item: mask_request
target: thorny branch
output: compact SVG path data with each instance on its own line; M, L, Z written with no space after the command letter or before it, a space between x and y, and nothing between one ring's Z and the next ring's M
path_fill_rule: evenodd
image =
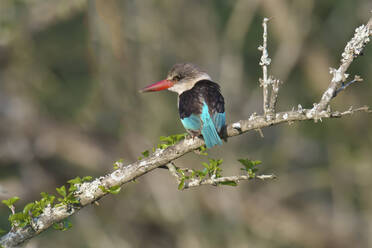
M54 207L49 206L45 208L43 213L33 220L32 226L28 226L21 228L13 228L6 234L0 238L0 245L5 248L18 246L27 240L33 238L53 225L72 215L84 207L94 203L109 193L102 190L102 187L107 188L123 185L161 166L167 165L172 161L198 148L204 144L203 140L199 138L187 138L176 144L165 149L158 149L148 157L144 159L125 166L123 165L114 171L91 182L85 182L79 185L75 197L79 200L80 204ZM372 17L367 24L361 26L356 29L354 37L348 42L342 55L341 64L338 69L330 69L333 76L331 83L323 94L321 100L310 109L304 109L299 104L297 110L293 109L285 112L275 113L273 109L276 101L279 85L274 83L275 88L273 91L270 102L268 94L264 92L264 115L259 115L253 114L246 120L241 120L231 124L226 127L226 136L230 137L242 134L246 132L282 123L291 123L297 121L312 120L316 121L328 118L338 118L360 112L372 113L368 107L352 108L343 112L331 111L329 104L334 96L334 92L340 87L342 83L347 77L346 71L355 58L359 56L371 37ZM264 78L261 82L266 92L267 86L272 83L267 75L268 57L266 46L267 41L264 34L263 58ZM194 187L205 184L213 184L217 182L213 181L197 182L188 185L188 187ZM242 176L228 177L219 180L246 180L243 175ZM267 118L271 108L273 118ZM268 20L266 17L263 24L265 33L265 27Z

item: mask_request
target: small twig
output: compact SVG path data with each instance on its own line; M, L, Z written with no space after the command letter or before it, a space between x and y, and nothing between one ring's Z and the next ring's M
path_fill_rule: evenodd
M172 161L166 165L168 168L170 173L176 180L177 184L183 183L182 190L200 186L203 185L210 185L217 186L225 182L229 182L238 184L240 181L245 180L258 179L262 180L269 179L273 179L277 177L273 174L263 175L249 175L249 174L233 176L222 177L218 177L215 170L209 178L204 178L206 177L201 178L197 176L193 177L188 177L185 180L184 174L181 175L179 171L180 170L183 172L193 173L197 172L195 170L186 168L180 168L176 166Z
M264 78L260 79L260 84L263 88L263 105L264 113L266 116L269 111L269 92L268 85L270 84L270 80L268 76L268 66L270 65L271 61L271 60L268 55L267 46L267 23L269 20L269 18L264 18L262 25L263 27L263 42L262 46L259 46L258 50L262 51L262 54L259 65L262 66L263 73L263 77Z
M173 162L169 162L171 163L166 164L166 166L169 170L169 171L173 177L175 177L178 184L180 183L180 177L177 172L177 168Z
M240 181L247 180L258 179L263 180L270 179L274 179L277 177L276 176L272 174L267 174L269 175L259 175L252 177L248 175L244 175L232 176L215 178L203 179L193 179L188 182L186 182L184 188L182 189L187 189L200 186L203 185L217 185L226 182L234 182L238 184Z
M332 97L336 97L338 93L346 89L347 87L356 82L362 82L363 80L362 78L356 75L353 80L345 84L343 83L341 84L343 85L334 92L334 96Z
M259 80L260 84L263 88L263 103L264 115L269 119L275 116L275 108L278 96L280 81L269 75L268 70L268 66L272 63L268 53L267 46L267 23L270 19L265 17L262 24L263 28L263 45L259 46L258 50L262 51L262 54L259 65L262 66L263 78ZM273 86L270 92L269 85Z
M372 113L372 111L368 106L364 106L362 107L358 107L360 108L353 109L353 107L350 107L349 110L342 112L335 112L331 113L331 116L334 117L340 117L348 115L352 115L353 113L360 112Z
M262 138L264 138L264 135L262 129L259 128L255 130L260 134L261 139Z
M253 176L246 174L247 175L242 175L222 177L216 177L216 174L214 174L209 178L200 178L198 177L192 178L185 180L184 184L182 188L183 189L187 189L200 186L203 185L210 185L217 186L222 183L227 182L233 182L237 184L241 181L244 180L261 179L259 180L272 179L276 178L276 176L272 174L264 175L257 175ZM180 184L182 180L182 176L179 174L178 170L180 169L185 172L191 173L196 171L191 169L185 168L180 168L176 166L173 162L171 162L166 165L168 168L170 173L176 180L177 184Z

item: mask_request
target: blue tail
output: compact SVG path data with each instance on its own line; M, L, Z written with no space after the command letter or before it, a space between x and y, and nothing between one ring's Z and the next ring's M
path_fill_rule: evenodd
M221 113L214 113L212 119L217 131L218 132L222 131L221 130L225 125L225 112Z
M210 148L216 145L222 145L222 142L216 130L216 128L211 117L209 113L208 106L204 101L201 116L202 124L202 128L201 132L202 134L207 148Z

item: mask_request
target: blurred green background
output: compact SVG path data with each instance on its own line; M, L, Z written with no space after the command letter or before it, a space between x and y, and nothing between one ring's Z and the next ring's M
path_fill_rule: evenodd
M330 82L329 67L337 67L344 46L353 34L355 28L369 19L372 4L370 0L287 0L243 0L189 1L153 0L142 1L28 0L1 0L0 7L0 200L16 195L23 199L16 204L20 208L28 202L38 199L40 192L56 193L54 189L75 176L98 176L112 171L112 162L122 157L126 163L134 162L141 152L156 145L159 136L185 132L178 118L175 94L168 92L140 95L137 90L148 84L164 78L170 67L177 62L192 62L204 69L221 85L226 102L227 119L231 121L248 118L253 112L262 113L262 90L258 85L261 69L258 64L260 54L257 48L262 42L262 17L272 17L269 26L269 52L272 59L271 74L284 81L279 94L278 110L288 110L300 104L309 108L317 101ZM166 170L158 169L125 186L119 195L104 197L98 206L87 207L71 218L73 228L65 232L49 230L28 242L24 247L196 247L256 247L372 247L372 142L371 117L366 114L356 114L347 118L279 125L263 130L264 139L255 131L230 139L228 143L211 151L209 156L224 159L224 175L239 174L238 157L262 160L261 173L276 173L278 180L263 182L243 182L237 187L203 187L178 192L176 183ZM369 43L364 55L352 63L349 73L363 76L365 82L352 86L333 100L332 110L344 110L352 106L371 105L372 47ZM207 158L190 153L175 162L180 166L198 168ZM0 228L8 230L8 209L4 204L0 209Z

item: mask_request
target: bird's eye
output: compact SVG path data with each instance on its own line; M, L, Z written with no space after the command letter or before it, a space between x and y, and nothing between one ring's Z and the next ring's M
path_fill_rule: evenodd
M178 81L182 79L181 78L179 75L175 75L177 76L174 76L172 80L174 81Z

